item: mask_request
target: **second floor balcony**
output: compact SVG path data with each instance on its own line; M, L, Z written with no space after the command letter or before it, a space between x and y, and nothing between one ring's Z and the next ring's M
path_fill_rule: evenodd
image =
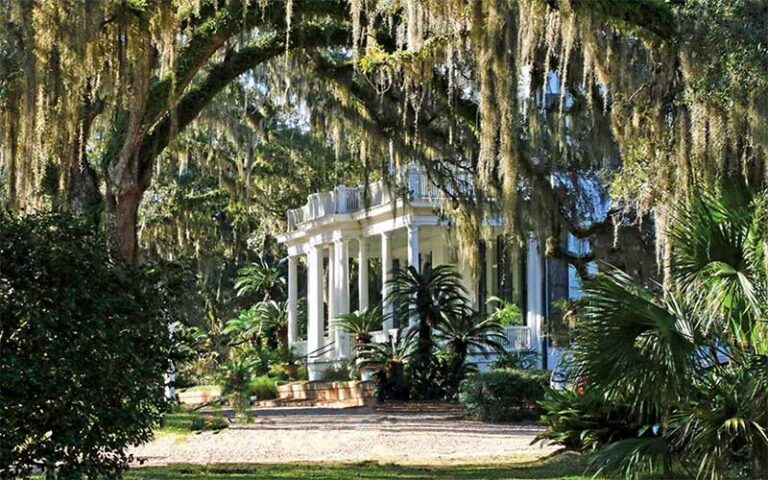
M313 220L336 214L349 214L384 205L388 205L397 198L406 198L410 201L431 201L437 203L442 200L443 194L438 186L434 183L423 169L415 166L409 166L398 174L390 186L382 180L370 183L367 189L363 186L338 186L333 191L309 194L306 205L287 211L287 224L288 232L295 231L300 225ZM458 175L453 179L457 189L463 192L471 192L474 182L468 174L463 173Z

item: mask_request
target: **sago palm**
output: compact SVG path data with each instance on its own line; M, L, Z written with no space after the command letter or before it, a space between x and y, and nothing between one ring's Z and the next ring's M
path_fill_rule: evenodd
M409 329L407 330L400 330L396 336L391 338L388 342L367 344L359 352L360 368L371 368L376 369L377 395L381 401L386 398L407 399L409 395L409 387L406 377L406 365L413 360L416 344L414 338L415 330Z
M441 322L449 318L465 315L468 311L467 302L467 292L461 280L461 276L452 265L441 265L434 267L427 263L420 271L412 266L395 271L392 279L388 282L390 294L389 301L399 308L400 318L415 319L418 335L417 358L423 361L432 355L433 346L432 329Z
M288 309L288 305L286 301L279 301L270 300L260 302L255 305L256 314L265 329L273 329L277 346L283 346L287 345Z
M435 326L435 338L445 347L456 363L463 365L471 352L486 354L492 351L497 352L504 350L503 344L506 339L502 325L490 317L483 319L481 315L475 312L474 314L447 317Z
M343 314L337 318L337 325L352 336L356 350L359 350L365 345L371 342L371 332L382 329L383 319L381 308L375 307L359 311Z
M270 264L266 260L262 259L257 262L252 263L239 269L237 278L234 285L238 296L254 295L261 296L264 301L280 297L284 290L286 282L284 273L278 264Z

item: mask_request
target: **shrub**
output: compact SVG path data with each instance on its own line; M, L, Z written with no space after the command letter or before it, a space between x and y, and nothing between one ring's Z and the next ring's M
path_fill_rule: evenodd
M618 440L637 438L644 425L640 422L636 421L629 408L609 403L593 390L588 390L584 393L579 393L573 390L553 390L549 389L544 399L540 402L543 412L538 423L545 427L545 431L537 436L535 440L556 443L568 449L582 452L595 450Z
M508 369L475 374L470 376L461 383L459 395L459 400L466 410L469 417L477 420L493 422L513 421L530 418L535 418L539 412L538 402L544 397L545 389L548 382L547 372L524 370L516 370Z
M250 395L249 386L254 376L254 372L258 364L258 360L251 358L246 354L242 354L221 366L220 381L222 389L222 393L227 396L232 407L239 413L247 411L250 405L249 397Z
M0 375L0 477L21 476L37 466L47 475L65 478L84 476L117 476L128 464L127 446L148 441L152 435L152 429L168 406L163 396L163 376L169 370L172 345L168 327L178 313L173 307L185 304L172 298L174 294L186 290L176 283L181 276L160 265L132 268L113 261L107 255L104 239L94 234L91 226L61 216L40 216L15 219L0 212Z
M489 314L489 318L503 326L519 326L523 325L522 311L518 305L514 303L501 298L499 297L493 296L488 299L487 304L496 308L493 312Z
M500 351L497 356L497 360L493 364L493 369L529 369L534 368L538 360L539 356L538 352L532 349L510 352L504 351Z
M248 389L251 396L256 396L258 400L265 400L277 398L278 395L276 381L274 378L265 375L254 378L249 384Z

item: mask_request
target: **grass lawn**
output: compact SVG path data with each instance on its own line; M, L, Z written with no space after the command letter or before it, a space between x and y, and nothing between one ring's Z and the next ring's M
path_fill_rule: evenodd
M270 479L302 479L325 480L347 479L418 480L436 479L455 480L552 479L588 480L593 477L584 474L584 462L580 458L570 455L560 455L554 458L538 462L509 464L498 463L452 466L403 466L370 462L358 463L282 464L252 465L213 465L209 466L177 465L160 468L139 468L130 470L125 478L129 480L213 479L265 480Z

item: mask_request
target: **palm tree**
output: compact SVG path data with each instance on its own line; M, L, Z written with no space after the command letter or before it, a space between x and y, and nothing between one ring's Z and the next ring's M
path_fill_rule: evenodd
M669 241L672 254L670 274L665 285L639 285L624 273L613 269L599 276L587 289L579 322L576 328L574 356L578 374L588 379L587 387L613 405L628 405L630 413L646 426L638 436L613 443L596 457L599 466L619 469L627 475L636 475L643 466L668 465L674 460L693 467L699 477L718 479L740 469L750 478L768 477L768 363L765 359L768 282L766 243L768 236L768 190L755 194L742 182L732 182L713 192L697 196L674 212Z
M252 263L239 269L237 278L234 285L239 297L250 295L261 295L263 301L278 298L284 293L286 283L284 273L278 264L270 264L263 258L256 262Z
M467 292L455 267L450 265L441 265L434 267L427 263L420 271L413 266L395 271L393 277L388 283L390 295L388 300L394 305L398 306L400 318L415 318L417 322L418 339L415 363L426 366L433 353L432 328L449 318L464 316L468 314L467 299Z
M503 343L506 339L503 326L492 318L484 318L477 312L471 315L451 316L436 325L435 338L444 345L456 363L463 366L471 350L486 354L490 351L504 351Z
M357 352L371 341L371 332L382 328L383 320L381 308L375 307L359 311L340 315L337 319L337 323L343 330L352 335L355 345Z
M286 301L279 301L269 300L260 302L255 305L256 313L264 328L270 329L274 329L275 339L278 347L286 346L288 342L288 305Z
M743 181L733 181L717 192L697 196L687 208L682 208L675 214L670 234L674 255L671 269L673 282L692 302L708 330L719 330L724 333L727 341L747 349L757 349L766 354L766 308L768 297L768 279L766 275L766 240L768 233L768 191L754 194Z
M228 336L232 345L241 345L245 343L255 345L259 343L264 331L264 326L255 306L250 308L241 310L238 316L227 321L222 333Z
M397 335L391 337L388 342L380 343L369 343L362 348L359 353L359 367L376 369L377 395L381 401L387 398L400 399L407 399L409 395L409 387L406 377L406 366L413 358L416 345L414 339L415 331L411 329L397 331Z
M630 276L618 270L612 270L597 277L585 290L585 300L580 323L576 326L574 356L579 376L589 379L590 385L604 393L609 400L616 403L630 403L641 416L655 417L664 413L683 398L697 367L695 362L696 340L701 334L692 318L690 306L685 303L685 298L670 292L662 292L660 286L649 287L636 284Z
M249 343L255 346L270 330L274 330L274 339L278 346L283 346L287 344L287 321L288 311L287 302L283 301L279 302L272 300L260 302L250 308L241 311L239 316L228 321L223 332L233 338L235 344Z

